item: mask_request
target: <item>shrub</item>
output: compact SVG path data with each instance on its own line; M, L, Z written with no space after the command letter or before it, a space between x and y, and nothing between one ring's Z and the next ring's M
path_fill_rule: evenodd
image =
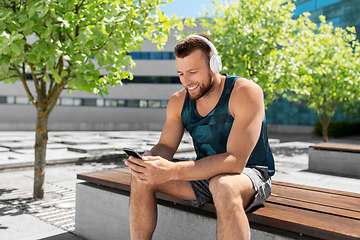
M360 121L354 122L350 122L340 121L338 122L330 122L328 129L328 136L335 137L351 136L356 135L360 135ZM315 123L314 130L314 134L317 136L322 136L322 126L319 120Z

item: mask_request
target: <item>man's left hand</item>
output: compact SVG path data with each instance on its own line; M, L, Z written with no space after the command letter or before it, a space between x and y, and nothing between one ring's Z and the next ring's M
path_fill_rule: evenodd
M173 180L173 176L172 172L174 165L174 163L159 156L145 156L146 154L142 156L142 160L134 157L129 157L129 159L125 161L125 165L129 167L131 171L132 175L139 179L139 181L145 184L153 184L157 185Z

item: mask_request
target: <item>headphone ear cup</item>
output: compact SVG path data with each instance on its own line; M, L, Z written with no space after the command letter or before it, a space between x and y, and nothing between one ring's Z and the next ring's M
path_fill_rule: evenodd
M213 73L218 73L220 72L222 68L222 64L220 56L216 55L213 55L210 60L210 68Z

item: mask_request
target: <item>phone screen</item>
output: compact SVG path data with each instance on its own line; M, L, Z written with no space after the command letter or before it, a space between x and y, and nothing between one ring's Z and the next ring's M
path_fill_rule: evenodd
M130 156L131 156L141 159L141 155L135 150L127 148L123 148L124 152Z

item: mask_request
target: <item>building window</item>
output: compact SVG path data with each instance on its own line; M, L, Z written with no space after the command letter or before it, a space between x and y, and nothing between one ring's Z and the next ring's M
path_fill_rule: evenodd
M149 53L147 52L140 52L140 58L138 59L149 59Z
M16 99L16 103L19 104L29 104L29 99L30 98L26 97L19 96L14 99Z
M132 58L133 59L150 60L155 60L153 59L160 60L158 59L166 60L175 59L173 52L162 52L158 51L160 52L134 52L128 53Z
M326 21L326 23L328 23L332 22L333 24L337 24L341 22L341 17L335 17L337 18L333 18Z
M159 100L149 100L148 105L148 107L153 108L160 108L161 106L161 101Z
M326 24L330 23L330 21L333 25L337 24L341 22L341 17L338 17L334 18L326 20ZM321 23L322 22L315 22L317 23L317 27L320 27Z
M166 101L162 100L161 103L161 108L166 108L167 106L168 101Z
M164 59L162 53L158 52L153 52L149 53L149 59Z
M117 101L112 99L105 99L105 106L113 107L117 106Z
M104 99L96 99L96 106L100 106L98 107L103 106L104 106Z
M323 8L334 4L342 1L340 0L311 0L304 3L297 5L295 11L294 16L297 16L305 12L311 12L317 9Z
M141 108L145 108L148 107L147 100L141 100L139 101L139 105Z
M60 100L60 104L63 105L73 105L74 103L73 102L73 98L61 98Z
M7 97L3 96L0 96L0 104L3 103L7 103Z
M117 100L117 106L126 106L126 100Z
M295 13L294 15L297 16L305 12L310 12L316 10L316 0L310 0L310 1L300 4L296 6Z
M139 105L140 101L138 100L127 100L127 106L130 107L139 107Z
M96 99L86 98L85 99L81 99L81 105L84 106L96 106L97 104Z
M15 97L7 97L7 103L10 104L15 104Z
M323 8L327 6L332 5L336 3L341 2L341 0L317 0L317 9L319 8Z
M74 101L74 105L77 106L81 106L82 104L82 100L80 99L76 99L75 97Z
M134 59L141 59L140 56L141 58L140 52L133 52L128 54Z

